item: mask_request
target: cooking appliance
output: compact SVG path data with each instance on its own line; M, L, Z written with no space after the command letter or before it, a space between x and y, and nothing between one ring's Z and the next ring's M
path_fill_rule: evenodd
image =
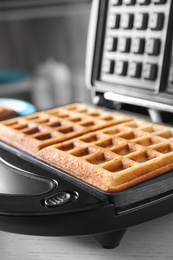
M106 249L117 246L128 227L172 212L173 192L173 186L172 181L173 175L172 171L118 193L109 193L101 191L25 153L5 143L0 142L0 162L14 174L9 173L9 181L4 177L7 190L0 197L0 230L25 234L55 236L67 236L93 234L96 238ZM91 91L93 103L98 106L114 109L121 109L121 104L131 104L148 108L153 121L169 118L169 113L173 112L170 81L168 81L168 73L170 65L172 38L171 32L172 28L171 18L172 10L172 1L119 1L115 0L105 1L93 0L87 46L86 69L86 82ZM142 45L148 42L146 50Z

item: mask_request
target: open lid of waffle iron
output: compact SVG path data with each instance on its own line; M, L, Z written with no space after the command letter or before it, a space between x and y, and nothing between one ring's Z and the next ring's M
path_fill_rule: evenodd
M173 51L172 44L173 18L172 11L173 13L172 1L118 1L114 0L104 1L94 0L91 14L88 39L87 47L86 68L86 85L92 91L93 103L100 105L109 106L114 103L134 105L160 111L173 112L173 72L172 55Z
M127 227L164 215L172 211L171 206L173 199L173 171L168 171L167 173L124 190L116 193L102 191L36 158L4 142L0 142L0 163L10 171L2 177L0 194L0 230L26 234L45 235L73 235L96 234L96 239L100 241L103 246L108 247L117 246ZM87 46L86 65L86 83L91 91L93 103L104 108L119 109L127 104L148 108L151 114L154 114L154 120L166 115L170 118L169 114L173 112L172 96L173 92L171 73L172 34L170 34L173 24L172 1L118 1L112 0L106 1L94 0L92 6ZM134 21L140 9L148 15ZM143 19L147 19L149 24L149 17L155 15L148 28ZM141 25L146 31L146 37L138 30ZM149 41L151 46L145 52L144 43ZM150 5L154 6L155 14L151 13ZM170 131L163 134L169 138ZM137 9L133 8L134 3L138 5ZM166 144L165 152L170 144ZM154 152L158 155L159 150ZM139 43L130 44L135 41ZM139 24L142 18L142 25Z

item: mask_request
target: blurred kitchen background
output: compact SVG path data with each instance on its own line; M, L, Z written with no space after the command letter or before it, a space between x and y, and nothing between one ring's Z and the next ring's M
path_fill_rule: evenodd
M0 98L15 98L28 101L34 104L38 110L45 109L77 101L84 102L90 102L90 93L86 88L84 80L85 68L85 56L87 33L91 1L89 0L2 0L0 2Z

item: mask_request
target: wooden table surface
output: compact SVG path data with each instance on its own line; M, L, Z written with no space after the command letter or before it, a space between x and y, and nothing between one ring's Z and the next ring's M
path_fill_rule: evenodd
M129 228L118 247L114 249L103 249L92 236L74 237L43 237L22 235L0 232L0 260L52 260L59 259L66 260L70 259L113 260L117 259L120 260L137 260L135 259L146 260L150 259L155 260L173 259L173 213L163 217Z

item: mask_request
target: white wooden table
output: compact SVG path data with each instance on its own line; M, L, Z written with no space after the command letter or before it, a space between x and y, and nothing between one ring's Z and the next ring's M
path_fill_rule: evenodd
M0 232L0 260L53 260L58 259L67 260L71 259L110 260L137 260L135 259L146 260L150 259L155 260L173 259L173 213L166 216L129 228L118 247L114 249L103 249L92 236L80 237L37 237L24 235L12 234L4 232Z

